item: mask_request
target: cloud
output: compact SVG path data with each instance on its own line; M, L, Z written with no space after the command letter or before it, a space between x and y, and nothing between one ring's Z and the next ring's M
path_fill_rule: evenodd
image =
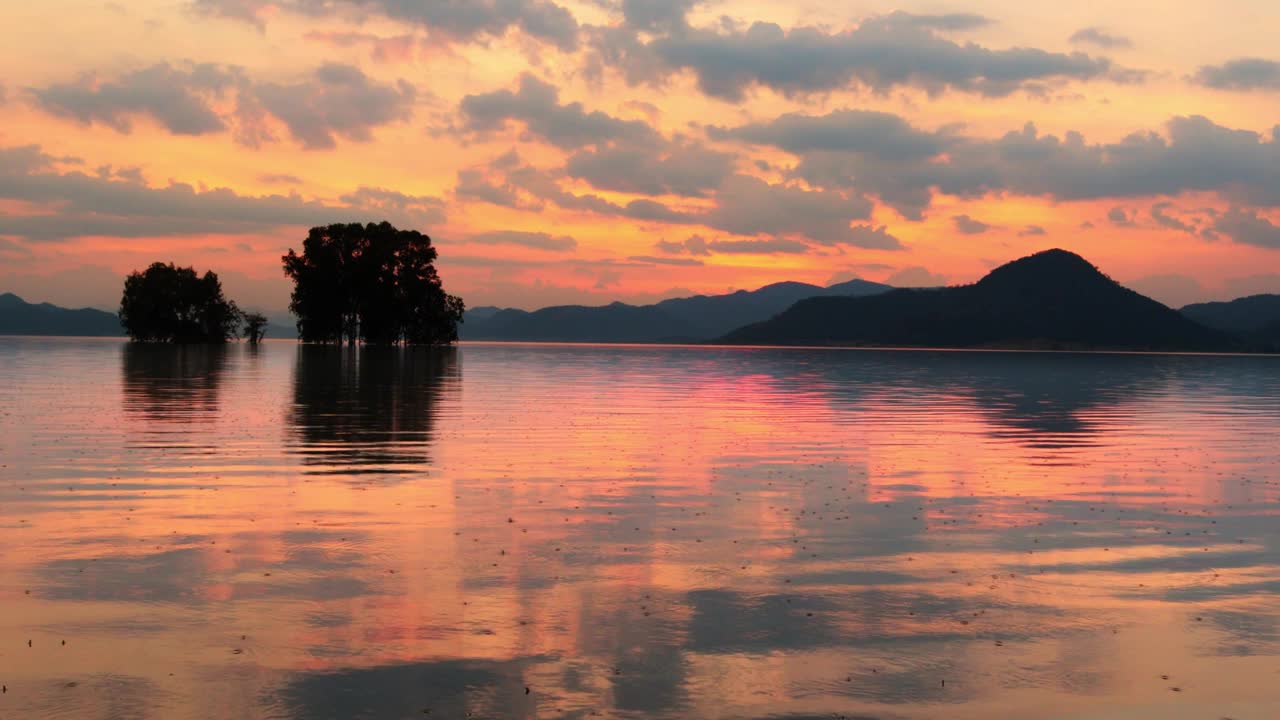
M864 197L847 195L836 191L808 190L794 186L768 183L752 176L736 175L725 181L716 196L717 206L697 219L701 224L738 235L802 236L820 244L833 245L844 244L867 248L896 249L901 247L900 242L882 229L851 228L851 221L870 218L872 204Z
M884 282L895 287L938 287L946 284L947 279L945 275L932 273L925 268L916 266L901 269L889 276Z
M691 258L679 258L646 256L641 255L639 256L630 256L628 260L650 264L674 266L704 266L703 261Z
M163 187L151 187L134 179L59 171L68 159L45 154L38 146L0 148L0 200L14 200L31 206L31 214L7 213L0 217L0 236L12 236L34 241L52 241L84 236L133 238L140 237L176 237L201 234L253 234L284 227L307 227L329 223L386 219L402 227L423 227L444 221L443 203L436 198L412 196L375 188L360 188L339 198L337 202L305 199L297 195L243 195L227 188L198 189L186 183L173 182Z
M798 155L823 151L860 153L887 160L905 160L929 158L939 154L947 145L946 137L914 128L901 117L890 113L861 110L838 110L822 116L813 116L796 113L786 114L766 123L755 123L728 129L715 127L707 129L711 137L721 139L738 139L760 145L770 145Z
M379 126L410 119L416 92L413 86L403 81L393 85L380 83L371 79L355 66L330 63L318 68L308 80L290 84L266 83L255 87L254 96L265 109L285 124L293 137L307 149L328 149L336 146L336 137L357 141L371 140L371 130Z
M502 230L477 233L467 236L467 242L492 245L513 245L542 250L557 251L567 251L574 250L578 243L574 238L564 235L554 236L544 232L529 232L509 230Z
M1219 215L1214 221L1212 227L1214 231L1226 236L1238 243L1271 249L1280 249L1280 226L1252 211L1234 207L1228 211Z
M568 176L587 181L597 189L654 196L663 195L676 195L688 197L703 197L719 186L733 173L735 157L731 154L710 150L700 145L676 142L659 151L649 147L616 147L578 152L569 158L565 168Z
M308 32L304 37L309 40L333 47L343 48L367 46L372 60L379 63L400 63L412 61L418 54L422 41L417 35L405 34L390 36L381 36L370 33L352 32L316 32Z
M370 78L354 66L332 63L321 65L306 78L293 83L255 82L239 68L206 64L173 65L162 63L125 73L113 81L100 81L91 77L31 90L37 106L50 114L88 124L100 123L127 135L138 118L148 118L176 135L202 135L232 130L235 141L253 148L276 139L269 119L282 122L296 140L308 149L328 149L336 146L336 136L355 141L370 141L373 128L410 118L416 93L409 83L384 84Z
M1046 230L1042 226L1036 225L1028 225L1018 232L1019 237L1039 236L1043 236L1047 234Z
M556 87L529 74L520 77L518 91L500 90L484 94L468 95L461 100L460 109L464 130L479 134L489 134L503 130L510 121L520 122L526 129L526 138L536 138L563 149L574 149L620 141L637 142L655 142L658 134L644 122L618 119L599 111L586 112L580 102L560 105Z
M291 174L283 173L264 173L258 175L256 179L265 184L290 184L297 185L305 183L300 177Z
M909 219L921 220L935 193L971 199L994 193L1047 197L1062 201L1178 195L1185 192L1216 192L1238 205L1280 206L1280 125L1267 135L1220 126L1201 116L1171 118L1163 133L1139 132L1112 143L1088 144L1080 133L1068 132L1062 137L1040 134L1032 124L993 140L948 134L942 151L932 156L886 153L854 144L844 151L792 145L799 160L792 173L812 186L874 195ZM818 117L819 125L830 121L832 115ZM771 139L786 145L787 134ZM898 131L899 136L911 137L910 131Z
M700 235L693 235L683 241L669 241L663 240L655 243L655 248L662 252L670 254L680 254L685 253L702 256L711 255L707 240Z
M1280 90L1280 62L1258 58L1238 58L1217 66L1207 65L1201 67L1191 80L1198 84L1215 89L1248 91L1253 90Z
M198 13L246 22L262 29L271 8L314 17L358 17L370 14L424 28L434 39L452 42L474 42L501 37L510 29L519 29L529 36L549 43L563 50L571 50L577 45L578 27L576 19L567 9L546 0L428 0L415 2L408 0L192 0L190 7Z
M176 135L201 135L226 130L225 120L214 110L211 102L242 81L235 72L215 65L204 64L175 67L164 62L127 73L113 81L101 82L90 76L71 82L33 89L31 93L39 107L48 113L89 125L99 122L127 135L138 117L146 117Z
M1134 219L1130 214L1128 210L1123 207L1117 206L1110 209L1107 214L1108 220L1114 225L1122 227L1134 227Z
M1150 209L1150 216L1159 226L1194 234L1196 233L1196 227L1190 224L1170 215L1165 211L1173 205L1169 202L1163 202L1153 205Z
M964 235L978 235L983 234L990 230L992 226L986 223L976 220L965 214L961 214L952 217L953 224L957 232Z
M800 254L808 252L811 248L805 243L790 239L773 237L775 238L760 238L741 240L717 240L708 243L707 248L715 253L732 254Z
M953 90L1003 97L1031 83L1073 79L1088 80L1105 76L1112 68L1110 61L1080 53L1055 53L1032 48L994 50L971 43L960 44L941 36L940 31L977 28L984 20L972 15L922 16L898 12L866 19L854 29L833 33L812 26L787 29L769 22L757 22L745 29L718 30L683 28L660 35L647 42L617 30L597 31L594 43L598 63L623 68L629 82L659 82L678 70L692 71L705 95L736 102L752 87L765 87L788 97L860 86L882 93L900 87L913 87L932 93Z
M1128 49L1133 47L1133 43L1130 38L1110 33L1098 27L1085 27L1072 34L1068 40L1073 44L1087 44L1110 50L1119 49Z
M687 28L686 14L703 0L622 0L622 10L626 25L639 30L651 32L673 32Z

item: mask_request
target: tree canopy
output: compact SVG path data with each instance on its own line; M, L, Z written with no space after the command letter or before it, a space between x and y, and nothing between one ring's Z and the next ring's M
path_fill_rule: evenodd
M282 259L285 274L295 282L289 309L296 315L299 338L305 342L338 343L359 341L371 345L410 344L437 345L455 343L464 308L462 299L446 294L434 265L438 254L429 237L413 230L399 230L386 222L379 224L337 224L310 229L300 256L292 248Z
M157 262L141 272L134 271L126 278L119 313L120 322L131 339L137 342L200 343L223 343L237 335L242 315L235 303L225 298L217 275L209 270L202 277L192 268Z

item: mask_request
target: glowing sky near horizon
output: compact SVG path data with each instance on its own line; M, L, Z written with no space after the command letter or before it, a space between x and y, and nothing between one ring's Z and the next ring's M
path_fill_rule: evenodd
M58 304L114 307L123 274L157 259L215 269L239 304L281 315L288 299L278 257L319 223L383 220L429 233L437 244L446 288L474 306L633 302L797 280L823 284L854 277L907 285L971 282L999 263L1051 246L1077 251L1116 279L1170 304L1280 290L1280 54L1273 50L1280 6L1264 0L1033 4L1001 0L882 2L631 0L137 0L126 2L50 0L0 4L0 22L12 30L0 57L0 290Z

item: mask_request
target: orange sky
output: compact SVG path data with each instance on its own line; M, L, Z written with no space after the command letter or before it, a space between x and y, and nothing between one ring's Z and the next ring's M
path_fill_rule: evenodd
M520 0L506 3L274 0L50 0L0 5L0 24L19 29L0 50L0 287L32 300L113 308L123 274L157 259L215 269L239 303L281 316L289 294L278 257L317 223L387 219L433 236L447 288L474 306L641 301L694 292L719 292L790 279L823 284L856 276L903 285L969 282L1001 262L1053 245L1080 252L1113 277L1172 305L1280 289L1280 58L1272 48L1280 7L1262 0L1136 2L1046 7L1004 0L887 3Z

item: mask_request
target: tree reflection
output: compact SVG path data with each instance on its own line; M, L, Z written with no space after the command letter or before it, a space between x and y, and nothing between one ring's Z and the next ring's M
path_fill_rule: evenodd
M429 451L440 399L456 390L459 370L457 351L452 348L408 347L343 347L300 345L297 349L291 431L297 452L313 474L409 473L430 462Z
M166 345L128 344L121 347L123 404L126 413L138 413L150 420L170 422L193 422L217 415L219 404L219 389L228 359L228 348L220 345Z

